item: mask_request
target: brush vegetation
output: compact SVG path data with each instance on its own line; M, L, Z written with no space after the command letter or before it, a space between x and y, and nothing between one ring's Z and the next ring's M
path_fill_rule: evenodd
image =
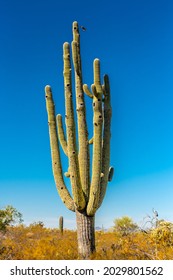
M43 223L38 222L25 227L23 224L15 226L8 226L5 232L0 231L0 260L79 260L77 248L77 233L76 231L64 229L62 236L60 229L46 228ZM125 230L121 228L119 230L116 226L109 231L105 232L103 230L99 231L96 231L96 238L97 252L91 255L89 259L98 260L173 260L173 224L165 221L160 221L155 228L151 228L147 230L143 231L138 227L133 227L130 222L130 226L133 230Z

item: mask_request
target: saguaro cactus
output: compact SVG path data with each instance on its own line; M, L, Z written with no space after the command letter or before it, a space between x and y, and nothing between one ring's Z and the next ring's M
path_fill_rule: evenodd
M70 56L70 45L66 41L63 46L64 75L65 105L66 110L65 114L66 136L63 126L62 115L55 115L55 108L51 88L48 84L45 88L47 113L48 113L48 121L53 172L56 185L59 194L63 202L67 208L76 213L78 244L78 251L81 258L88 258L95 250L95 241L94 220L96 211L101 205L105 194L108 181L111 181L113 174L113 167L110 167L110 139L111 135L110 131L111 119L110 90L108 76L104 75L104 82L102 86L100 76L100 63L99 59L95 59L93 64L94 76L94 82L91 87L91 92L87 85L83 84L82 77L81 59L80 52L80 37L78 24L75 20L73 24L72 59ZM93 137L89 140L87 127L85 102L84 93L91 98L93 107ZM59 141L65 154L68 158L69 166L65 176L70 178L72 190L72 196L69 192L64 182L61 163L59 147ZM71 65L71 59L73 62L75 77L76 107L73 105L72 90ZM93 143L92 160L92 175L90 179L90 162L89 145ZM74 115L75 108L77 116L77 124L76 126ZM78 131L78 143L76 139L76 128Z
M59 219L59 229L61 234L63 234L63 216L60 216Z

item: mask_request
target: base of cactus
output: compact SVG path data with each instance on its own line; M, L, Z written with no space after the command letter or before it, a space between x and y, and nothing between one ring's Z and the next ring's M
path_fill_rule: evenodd
M87 216L85 212L80 212L76 210L76 215L77 231L78 249L79 259L90 259L91 255L95 252L95 218L96 217L92 216L93 217Z

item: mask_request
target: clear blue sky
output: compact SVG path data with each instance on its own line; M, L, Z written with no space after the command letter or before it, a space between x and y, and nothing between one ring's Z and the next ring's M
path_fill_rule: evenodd
M11 204L21 212L26 224L40 220L48 226L58 226L58 216L63 215L66 228L75 228L75 214L66 209L58 196L55 186L52 173L46 109L45 105L44 86L50 84L53 90L57 113L64 114L63 75L62 45L65 41L72 42L72 22L76 20L87 28L86 32L81 32L81 39L83 75L84 83L92 84L92 60L97 57L101 59L102 75L107 72L110 76L113 112L112 125L111 154L111 163L115 168L115 175L113 180L108 186L106 197L96 216L96 225L108 227L113 226L113 219L125 215L132 217L136 222L140 222L147 213L151 215L153 206L159 213L159 217L173 221L173 208L172 204L173 190L173 37L173 2L166 0L139 0L105 1L100 0L76 1L38 0L23 1L2 0L0 12L0 32L1 36L0 53L0 75L1 89L0 112L0 188L1 192L0 207ZM62 153L63 171L67 170L66 159ZM92 119L91 109L87 108L88 120ZM89 130L92 136L92 128L90 123ZM87 97L87 106L91 105Z

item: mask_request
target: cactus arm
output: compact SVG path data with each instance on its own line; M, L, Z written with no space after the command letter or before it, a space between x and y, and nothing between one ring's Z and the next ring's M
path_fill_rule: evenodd
M99 207L101 206L101 205L106 192L107 184L110 179L112 179L113 173L113 168L109 168L110 164L110 146L111 130L110 132L111 124L111 120L112 112L110 100L110 87L108 75L105 75L104 78L104 84L103 88L104 98L104 120L103 139L103 143L102 162L102 172L104 173L104 177L101 178L101 189Z
M75 210L73 199L71 197L65 185L62 174L62 168L61 164L59 148L57 132L56 127L56 122L54 104L52 96L52 94L50 86L45 86L46 105L48 116L49 131L50 139L50 143L52 160L52 164L53 172L57 189L60 196L67 208L73 211Z
M76 99L77 116L78 130L78 140L79 152L78 156L80 171L80 175L82 187L85 197L87 203L89 196L90 179L90 175L89 162L90 164L89 155L88 130L87 129L85 103L83 90L82 77L81 61L80 50L80 36L77 22L73 22L73 32L72 53L73 61L75 73L75 77Z
M68 168L68 171L64 173L65 177L70 178L70 168Z
M114 172L114 168L112 167L110 167L109 170L108 177L108 181L111 182L113 177Z
M65 154L68 156L67 143L65 136L64 129L63 131L62 117L59 113L56 118L57 125L58 131L58 137L62 148Z
M93 95L90 91L87 84L84 84L83 86L83 90L85 94L91 98L93 98Z
M80 73L80 64L79 64L80 62L78 58L78 48L77 43L76 41L72 41L72 48L73 62L74 67L75 71L75 72L79 77Z
M93 145L93 136L89 141L90 146L92 143Z
M95 84L92 84L91 87L93 94L97 99L98 97L99 96L97 91L96 88Z
M102 125L103 121L102 110L102 93L103 95L102 87L100 81L100 63L99 59L95 59L94 62L94 86L92 86L94 95L93 100L93 112L94 110L93 119L93 148L92 169L92 174L90 192L89 201L87 207L87 214L92 217L95 213L98 207L100 195L100 184L102 169Z
M70 48L68 43L64 43L63 47L64 67L64 82L65 94L66 116L66 127L67 137L68 155L70 171L70 178L72 189L73 196L75 205L77 210L83 210L85 207L85 200L81 185L80 175L79 171L78 154L76 144L76 136L75 127L74 114L72 96L71 70L70 59Z
M70 178L70 173L68 172L66 172L64 173L65 177Z

